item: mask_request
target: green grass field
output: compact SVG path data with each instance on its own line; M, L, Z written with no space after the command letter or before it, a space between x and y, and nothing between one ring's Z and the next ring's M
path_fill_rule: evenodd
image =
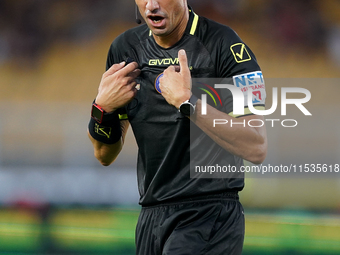
M43 221L36 212L31 210L19 210L11 208L1 208L0 213L0 254L42 254L46 253L61 254L110 254L125 255L134 254L134 231L139 211L135 209L66 209L58 208L51 210L50 216ZM263 255L270 254L340 254L340 216L306 213L297 211L291 212L272 213L268 212L246 212L246 232L244 254L259 254Z

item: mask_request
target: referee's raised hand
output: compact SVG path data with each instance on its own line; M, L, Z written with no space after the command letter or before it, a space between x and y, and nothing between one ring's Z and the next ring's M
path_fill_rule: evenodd
M168 103L174 106L178 109L183 102L187 100L191 97L191 75L190 70L188 66L188 62L186 52L182 48L178 53L179 66L171 66L166 69L163 76L160 80L160 88L162 92L163 97L165 98Z
M122 63L112 65L103 75L98 89L98 93L95 102L103 108L107 112L111 112L125 105L131 101L135 96L137 91L136 86L138 85L135 79L139 76L141 72L138 68L138 65L135 61L127 65L126 66L126 62L120 62Z

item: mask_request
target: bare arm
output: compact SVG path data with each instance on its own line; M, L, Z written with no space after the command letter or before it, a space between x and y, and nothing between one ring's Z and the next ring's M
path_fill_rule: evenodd
M254 119L264 120L263 116L253 115L246 116L244 117L234 118L225 113L221 112L214 108L208 105L207 110L207 115L201 115L201 100L198 100L196 107L196 113L190 119L207 134L211 138L223 148L233 154L258 165L263 162L267 153L267 140L266 129L264 125L261 127L252 127L248 125L248 121ZM228 124L214 125L214 119L220 119L227 120ZM241 124L231 125L231 122L241 123L245 120L245 125Z
M119 123L121 124L122 136L121 138L117 143L113 144L108 144L102 143L96 140L91 136L89 132L88 131L88 135L93 145L94 149L94 155L103 166L108 166L113 162L114 162L121 150L123 146L126 134L129 126L129 122L126 120L124 120Z
M211 138L223 148L233 154L251 162L258 164L264 161L267 151L267 139L265 126L261 127L255 127L247 126L247 121L251 119L258 119L263 120L263 116L251 115L238 118L234 118L208 105L207 110L207 115L201 115L201 100L198 100L196 107L196 114L190 119L207 134ZM163 97L167 100L168 103L179 109L180 105L191 97L190 71L188 67L187 58L185 52L181 50L178 55L180 66L180 68L170 67L165 71L160 85ZM246 126L240 125L235 125L231 127L230 125L217 125L214 127L213 119L223 119L228 120L228 123L232 122L241 122L246 121Z
M99 86L98 93L95 102L103 108L108 113L112 112L122 107L130 102L135 96L137 92L135 79L140 75L140 71L136 62L131 63L125 66L125 62L114 65L103 74L101 82ZM107 166L111 164L116 159L122 148L129 125L129 123L126 119L119 122L122 133L120 140L113 144L106 144L98 141L91 136L88 131L88 135L94 147L94 155L102 165ZM112 127L114 129L119 127Z

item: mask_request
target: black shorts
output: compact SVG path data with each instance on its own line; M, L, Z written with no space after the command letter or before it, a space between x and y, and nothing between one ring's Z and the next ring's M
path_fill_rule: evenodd
M164 204L156 206L143 207L139 217L136 229L136 245L137 255L215 255L241 255L244 238L244 216L242 206L238 199L238 195L235 192L234 195L217 198L211 198L194 201L189 201L178 203Z

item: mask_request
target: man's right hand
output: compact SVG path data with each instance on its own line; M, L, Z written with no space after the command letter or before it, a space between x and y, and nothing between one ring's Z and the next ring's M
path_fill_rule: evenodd
M98 89L98 94L95 101L98 105L102 107L106 112L110 112L114 111L123 106L129 103L135 96L137 92L136 85L137 87L137 82L134 80L140 75L141 71L138 69L138 65L135 61L125 66L126 62L123 62L118 64L113 65L103 74L100 85Z

